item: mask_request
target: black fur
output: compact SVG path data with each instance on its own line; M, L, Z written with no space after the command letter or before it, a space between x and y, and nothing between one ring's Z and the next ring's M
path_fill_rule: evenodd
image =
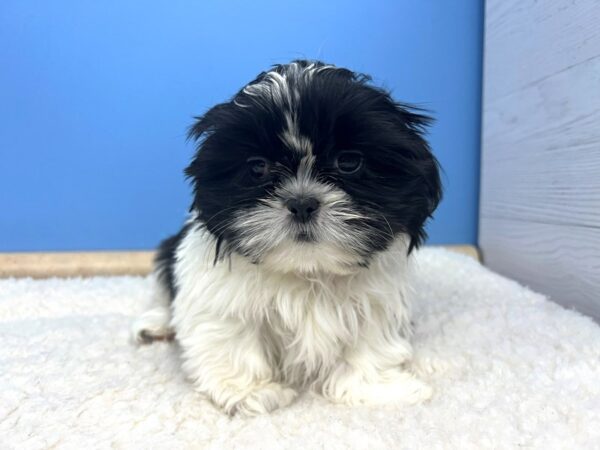
M167 288L171 300L173 300L177 292L174 276L174 266L176 254L176 251L181 241L191 227L191 224L186 224L178 233L162 241L157 251L154 261L156 275L159 283Z

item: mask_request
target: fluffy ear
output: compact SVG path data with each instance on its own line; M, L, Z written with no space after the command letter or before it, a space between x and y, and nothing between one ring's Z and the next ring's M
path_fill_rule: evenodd
M189 165L184 171L186 177L193 179L196 167L198 163L198 157L203 145L207 138L214 133L219 125L229 114L230 103L224 103L214 106L203 115L195 117L195 121L189 129L188 132L187 138L197 143L196 151L191 163Z
M218 123L218 118L224 114L225 115L230 103L222 103L213 107L202 116L198 116L194 117L195 123L189 128L187 136L189 140L197 141L206 133L214 131Z
M397 115L402 122L406 124L407 127L422 137L426 133L428 129L435 121L435 119L429 115L427 110L406 103L394 102L394 106Z
M225 110L226 104L219 104L207 111L204 115L194 117L195 122L190 127L187 135L188 141L191 140L197 144L195 153L190 163L184 170L184 174L191 182L194 193L194 198L189 209L190 212L199 208L198 201L198 195L196 183L196 178L199 166L199 156L205 141L216 129L221 111Z
M420 224L418 231L415 235L411 236L409 251L420 246L426 238L424 227L426 222L437 208L442 198L443 190L440 174L441 169L438 161L434 155L425 137L429 127L435 120L424 110L405 103L393 102L394 112L400 126L410 137L408 141L404 141L404 149L408 151L411 166L419 180L422 187L420 191L420 203L424 206L418 215Z
M428 211L428 218L434 212L442 198L443 189L440 174L441 169L438 161L433 154L425 136L429 128L435 121L432 117L428 115L426 110L404 103L395 102L394 105L398 118L414 137L413 143L416 150L414 154L422 178L427 189L428 202L429 206Z
M207 132L211 127L210 122L207 118L208 113L203 116L195 116L194 118L195 122L189 127L187 135L188 140L192 140L195 142L199 140L205 132Z

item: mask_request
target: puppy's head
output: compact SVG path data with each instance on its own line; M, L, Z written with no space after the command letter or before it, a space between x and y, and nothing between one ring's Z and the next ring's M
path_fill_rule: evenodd
M318 62L296 61L289 64L274 66L271 71L262 73L227 102L213 107L192 126L190 136L198 142L198 151L185 173L192 179L195 197L192 207L197 217L217 239L217 257L236 252L256 263L281 271L348 273L368 266L374 255L386 249L397 239L405 239L409 251L420 244L425 237L424 224L442 198L438 164L423 137L423 132L430 119L408 106L395 102L386 91L369 85L370 77Z

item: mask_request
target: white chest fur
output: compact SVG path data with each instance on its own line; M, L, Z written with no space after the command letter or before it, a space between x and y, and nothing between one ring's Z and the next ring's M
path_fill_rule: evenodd
M339 362L348 348L357 348L362 340L385 339L385 335L406 337L409 331L406 277L408 268L405 243L399 240L394 247L378 256L367 268L361 268L350 275L282 273L268 270L237 255L214 265L214 243L206 231L199 229L188 234L179 247L175 272L178 294L174 302L172 324L180 341L191 347L198 347L198 339L221 340L215 334L249 334L258 339L261 351L273 370L273 377L296 385L324 379Z

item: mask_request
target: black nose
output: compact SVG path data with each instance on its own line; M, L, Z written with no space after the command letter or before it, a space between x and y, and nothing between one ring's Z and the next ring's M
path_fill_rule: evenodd
M318 200L314 198L310 198L291 199L286 202L286 206L293 215L295 219L300 222L304 223L310 220L310 219L319 208L320 204Z

